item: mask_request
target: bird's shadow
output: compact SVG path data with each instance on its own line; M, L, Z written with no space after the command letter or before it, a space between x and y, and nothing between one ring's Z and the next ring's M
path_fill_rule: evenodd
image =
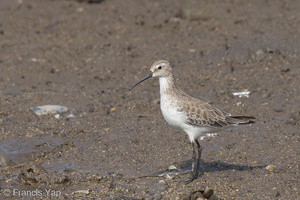
M200 175L206 172L213 172L230 170L243 171L250 171L254 169L261 169L266 167L267 165L250 166L248 165L230 164L222 162L217 161L215 162L201 162L200 167L201 171ZM146 175L145 177L155 177L167 175L178 174L184 174L189 173L191 172L192 164L192 160L189 160L178 163L175 163L172 167L171 169L160 171L150 175Z
M218 161L214 161L216 162L201 162L200 167L202 172L209 172L224 171L229 170L246 171L250 171L254 169L261 169L266 167L267 165L250 166L248 165L230 164ZM187 169L191 170L192 162L191 160L187 160L189 161L184 161L178 164L181 169Z

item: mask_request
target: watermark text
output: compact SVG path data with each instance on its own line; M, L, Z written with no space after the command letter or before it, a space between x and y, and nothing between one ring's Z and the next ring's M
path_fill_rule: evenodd
M49 189L36 189L32 190L14 189L2 189L2 194L5 196L9 196L28 197L39 197L43 196L52 197L57 197L57 198L61 196L61 191L57 190Z

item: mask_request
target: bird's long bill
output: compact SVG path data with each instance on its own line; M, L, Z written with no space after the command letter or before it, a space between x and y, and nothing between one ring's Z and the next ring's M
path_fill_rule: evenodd
M149 73L141 79L130 88L129 91L131 90L136 86L142 82L148 79L149 78L151 78L153 74L151 71L150 73Z

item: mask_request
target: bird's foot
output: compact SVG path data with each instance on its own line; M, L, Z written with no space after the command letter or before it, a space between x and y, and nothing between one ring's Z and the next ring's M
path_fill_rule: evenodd
M185 184L188 184L192 182L196 179L202 174L199 170L194 170L196 171L193 170L189 172L191 173L191 175L190 180L189 178L186 182L185 180Z
M191 171L191 176L186 182L185 180L185 184L188 184L192 182L196 179L198 178L199 173L194 172L196 171Z

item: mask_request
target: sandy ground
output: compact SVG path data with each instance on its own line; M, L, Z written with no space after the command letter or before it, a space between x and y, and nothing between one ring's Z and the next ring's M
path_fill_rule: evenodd
M300 1L295 0L253 1L181 0L149 1L115 0L93 1L49 0L1 0L0 7L0 154L1 173L0 178L1 199L186 199L196 199L199 193L192 193L210 187L220 199L300 199L299 143L300 139L300 55ZM173 64L176 80L180 88L193 96L210 102L215 106L233 114L254 115L257 119L253 126L223 131L218 136L202 140L202 176L188 185L183 184L189 175L173 175L161 177L141 177L165 170L172 165L179 167L190 165L191 147L185 134L166 125L159 110L158 80L148 80L129 92L128 88L148 72L152 63L160 59L167 59ZM37 116L31 111L32 107L48 104L67 106L68 111L58 116L51 115ZM247 90L251 92L249 98L233 96L232 92Z

